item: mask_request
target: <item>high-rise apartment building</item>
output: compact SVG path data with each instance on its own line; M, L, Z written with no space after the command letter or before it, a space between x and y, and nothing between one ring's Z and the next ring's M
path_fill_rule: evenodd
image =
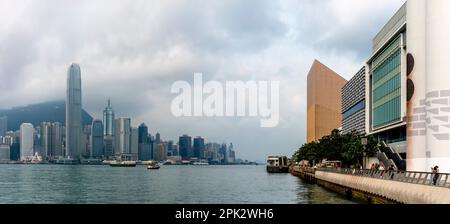
M30 159L34 154L33 145L34 147L34 128L32 124L28 123L22 123L20 127L20 159L24 161Z
M58 157L64 156L62 148L63 140L63 129L60 122L55 122L51 124L51 152L49 156Z

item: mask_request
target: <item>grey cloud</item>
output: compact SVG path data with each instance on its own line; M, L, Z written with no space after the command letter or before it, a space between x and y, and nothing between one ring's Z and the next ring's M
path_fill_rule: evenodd
M299 31L298 41L303 44L307 43L315 49L325 52L335 52L339 54L348 52L356 54L359 59L362 60L370 56L372 48L372 39L382 27L391 17L404 2L404 0L389 1L387 5L387 1L383 1L384 4L378 3L380 1L346 1L342 2L342 7L348 8L349 14L345 15L338 14L335 7L339 4L340 0L305 0L307 1L295 2L300 6L296 17L301 21L298 25L298 33ZM369 7L360 8L354 7L364 5Z
M117 115L131 117L134 125L144 122L148 124L152 133L159 131L165 139L176 140L180 134L203 135L208 141L233 142L237 150L238 157L263 160L268 154L290 154L305 141L305 77L314 58L325 58L328 66L350 73L358 70L361 59L341 56L350 53L365 56L371 38L402 0L387 4L386 11L374 11L367 15L357 15L353 18L360 21L349 25L338 22L339 15L331 0L243 1L239 0L221 1L182 0L172 1L140 0L127 1L119 0L74 1L70 0L8 1L9 11L14 11L16 4L25 4L16 21L0 26L0 89L0 108L29 104L38 101L63 99L65 95L65 80L67 66L72 62L77 62L82 66L83 98L84 109L99 119L107 100L110 96ZM231 81L236 80L277 80L281 82L280 103L281 122L278 127L271 129L259 129L259 118L238 119L226 118L174 118L170 112L170 103L174 96L170 91L172 83L179 80L192 81L194 72L202 72L205 80ZM5 13L0 13L0 20L4 20ZM376 1L368 1L369 6Z

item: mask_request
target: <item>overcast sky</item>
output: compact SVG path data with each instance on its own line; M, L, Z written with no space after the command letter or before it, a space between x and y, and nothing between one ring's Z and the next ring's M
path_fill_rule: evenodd
M65 98L66 78L67 67L73 62L79 63L82 70L83 106L94 118L100 118L109 96L117 116L131 117L135 127L145 121L153 135L159 131L162 138L178 140L178 135L204 136L208 142L233 142L239 158L254 160L265 160L266 156L282 154L290 156L306 140L306 77L314 58L319 60L347 79L357 72L371 53L371 40L405 0L288 0L284 1L262 0L223 0L219 1L175 0L91 0L87 1L59 0L0 0L0 109ZM270 80L280 81L280 124L275 128L260 128L258 118L174 118L170 111L170 104L175 95L170 93L171 85L178 80L193 81L193 72L202 72L205 80L229 81Z

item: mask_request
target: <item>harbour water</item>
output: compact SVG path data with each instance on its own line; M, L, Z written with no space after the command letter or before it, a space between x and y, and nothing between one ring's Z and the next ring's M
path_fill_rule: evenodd
M0 165L0 203L75 203L79 204L92 203L108 204L113 203L138 204L206 203L221 204L263 204L270 203L293 204L347 204L354 203L335 193L316 185L303 182L300 178L287 174L268 174L263 166L163 166L158 170L147 170L145 166L138 166L133 168L102 166L42 165Z

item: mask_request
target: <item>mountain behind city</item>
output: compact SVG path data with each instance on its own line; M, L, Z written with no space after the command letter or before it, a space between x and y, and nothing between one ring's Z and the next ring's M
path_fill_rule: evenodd
M19 130L22 123L32 123L35 127L39 126L43 122L59 122L64 125L65 123L65 101L56 101L46 102L24 106L12 107L14 108L0 110L0 116L8 116L8 130ZM86 125L91 124L93 119L91 115L84 110L82 110L82 126Z

